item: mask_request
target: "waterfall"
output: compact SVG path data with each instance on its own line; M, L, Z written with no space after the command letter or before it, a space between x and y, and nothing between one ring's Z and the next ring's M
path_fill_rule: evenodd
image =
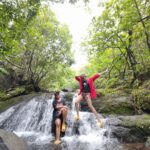
M53 110L52 103L53 99L47 99L43 96L39 96L41 97L36 97L27 102L24 102L10 108L4 112L0 114L0 128L11 131L15 133L19 136L23 138L27 141L29 146L29 150L53 150L54 146L51 141L55 140L51 133L51 128L52 114ZM104 123L104 127L100 129L97 125L95 118L93 114L88 112L80 112L80 118L81 118L79 122L75 122L74 117L75 111L74 107L75 97L73 97L72 108L69 108L67 119L68 127L65 135L62 139L63 143L59 146L61 150L121 150L119 143L116 138L111 135L111 128L106 123L107 118L103 119Z

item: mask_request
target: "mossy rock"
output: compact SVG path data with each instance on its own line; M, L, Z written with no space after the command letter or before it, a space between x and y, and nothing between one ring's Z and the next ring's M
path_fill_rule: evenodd
M94 100L92 101L94 106L98 112L108 114L113 114L128 115L135 114L135 111L130 100L130 93L129 95L126 91L114 89L101 90L99 89L97 93L98 93L96 100ZM102 94L99 93L101 92Z
M5 100L6 101L0 101L0 113L4 111L10 107L24 101L27 101L33 98L33 97L41 95L41 93L29 93L31 94L18 96Z
M125 96L130 94L131 93L131 89L122 89L122 87L117 87L119 88L112 88L100 89L96 89L97 94L97 98L98 97L104 96L108 94L113 94L113 97L115 95L119 96L117 95L121 96Z
M132 101L134 106L138 113L145 112L150 112L150 90L148 89L147 89L141 87L137 89L134 89L132 92Z
M146 147L149 148L150 148L150 135L147 139L146 143L145 144Z
M122 121L118 124L122 126L130 129L130 134L138 137L139 139L140 137L144 139L142 140L146 140L147 136L149 136L150 134L150 115L144 114L143 115L127 116L123 116L118 118Z
M17 87L13 89L9 90L11 91L5 92L4 93L0 95L0 101L4 101L8 99L22 94L26 92L26 88L24 86L18 87Z
M145 143L147 139L147 138L150 134L150 115L144 114L143 115L125 116L120 116L116 117L114 121L113 121L109 123L116 126L112 127L112 132L114 136L118 138L119 141L127 143ZM116 118L118 119L116 122Z

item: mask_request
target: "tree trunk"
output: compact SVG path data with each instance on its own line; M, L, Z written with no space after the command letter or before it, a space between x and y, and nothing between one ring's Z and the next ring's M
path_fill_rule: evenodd
M150 51L150 40L148 32L145 25L144 20L143 21L142 15L140 11L136 0L134 0L135 5L139 16L140 17L140 21L144 29L144 31L146 38L146 42L148 47L149 53Z
M133 81L130 83L133 84L135 80L136 80L138 76L137 77L136 66L137 63L135 58L131 49L132 43L132 30L129 30L128 35L129 33L129 43L128 47L126 47L127 56L130 63L130 66L132 70L133 74Z

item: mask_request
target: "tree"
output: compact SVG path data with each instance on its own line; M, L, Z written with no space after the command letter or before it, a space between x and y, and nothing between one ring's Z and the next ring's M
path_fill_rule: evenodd
M7 1L2 1L0 4L0 17L1 15L0 22L0 33L1 31L0 38L0 54L3 55L7 55L7 54L12 52L18 50L18 45L21 40L23 37L22 31L26 30L26 28L31 20L36 16L38 9L40 5L40 0L30 0L26 1L20 0L21 1L16 0L12 1L9 1L5 0Z
M109 66L110 74L115 77L123 79L124 81L128 80L132 85L137 78L139 80L138 76L142 72L148 70L150 66L149 63L150 57L146 57L149 55L149 35L147 34L150 30L149 21L149 8L150 2L146 1L134 0L124 0L126 1L118 0L112 0L107 3L105 9L102 14L97 18L93 18L93 26L90 30L88 39L86 44L88 51L90 60L91 58L91 64L94 59L94 63L105 62L106 58L104 60L100 57L105 55L112 61L107 61L105 66ZM107 51L112 51L107 56Z
M13 68L16 72L20 81L26 81L27 84L32 84L35 90L39 90L40 85L44 86L45 81L46 79L47 83L51 81L55 82L55 83L58 88L58 81L63 81L66 74L65 71L71 65L73 61L72 59L72 55L70 51L72 42L72 38L66 25L63 25L58 22L53 12L49 8L44 6L40 6L37 10L35 16L31 19L27 21L27 18L23 18L26 16L20 16L21 19L16 21L12 25L9 29L12 33L5 34L7 30L3 25L2 29L4 28L3 34L11 37L5 37L4 41L2 45L6 45L8 49L1 49L1 59L7 68L8 67ZM17 38L11 39L16 34ZM19 13L16 11L16 17ZM48 87L48 84L45 84L45 87ZM12 39L12 42L8 42ZM18 8L15 9L18 10L20 9ZM56 75L58 77L56 80Z

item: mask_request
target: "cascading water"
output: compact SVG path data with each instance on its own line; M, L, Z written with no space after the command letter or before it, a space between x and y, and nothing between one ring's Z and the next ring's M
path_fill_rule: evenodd
M29 150L51 150L56 149L52 142L54 138L51 133L51 125L53 108L52 107L52 99L47 99L43 96L39 96L41 97L36 97L32 99L28 102L24 102L10 108L4 112L0 114L0 127L7 130L12 131L18 135L18 136L22 137L27 141L29 146ZM68 127L65 135L62 139L62 143L59 147L59 149L64 150L118 150L122 149L118 142L116 138L111 135L111 128L107 125L106 120L108 119L103 119L104 123L104 127L101 129L98 128L93 114L88 112L80 112L80 120L78 123L74 121L74 104L75 96L72 103L72 108L73 109L69 108L67 119Z

